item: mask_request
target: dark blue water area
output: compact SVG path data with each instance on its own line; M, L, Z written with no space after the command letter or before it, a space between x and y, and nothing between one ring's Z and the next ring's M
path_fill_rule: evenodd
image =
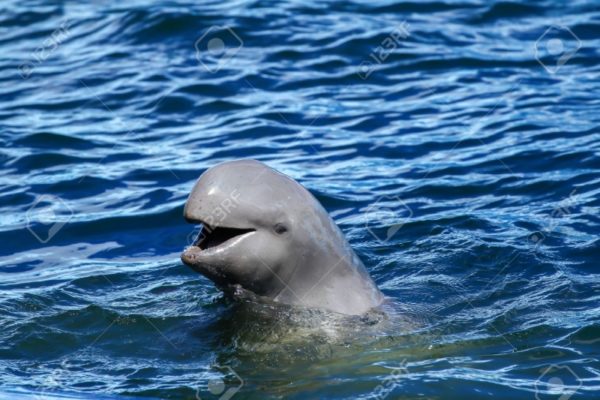
M600 398L600 173L600 4L596 1L269 1L10 1L0 3L0 390L2 398L76 398L255 399L276 398L305 399L463 399L467 398L588 399ZM321 338L271 341L265 350L259 315L223 297L211 282L181 264L179 254L194 236L194 227L182 219L183 206L198 174L222 161L255 158L298 180L313 193L334 218L384 294L410 322L403 328L337 343Z

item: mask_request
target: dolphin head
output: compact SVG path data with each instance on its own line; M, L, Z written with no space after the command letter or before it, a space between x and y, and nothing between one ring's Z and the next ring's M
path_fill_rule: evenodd
M184 216L188 222L202 224L202 230L193 245L186 248L181 257L183 262L210 279L223 289L233 285L238 285L259 295L273 297L282 291L300 259L293 256L301 250L306 236L296 231L310 215L310 207L320 206L310 193L295 181L257 161L251 160L240 160L220 164L205 171L197 181L185 205Z
M360 314L382 303L383 296L335 223L313 195L296 181L255 160L240 160L220 164L205 171L197 181L185 205L184 216L189 222L202 224L203 228L196 241L184 251L181 257L183 262L210 279L225 292L244 295L248 292L283 303L325 309L346 314Z

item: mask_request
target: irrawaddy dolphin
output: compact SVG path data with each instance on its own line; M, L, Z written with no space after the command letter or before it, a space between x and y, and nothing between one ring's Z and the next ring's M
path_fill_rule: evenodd
M185 205L184 216L188 222L202 224L202 230L194 244L186 248L181 257L184 263L209 278L221 289L227 293L251 292L255 295L281 303L323 309L343 314L359 315L379 306L384 298L362 263L350 246L340 230L314 196L295 180L255 160L238 160L217 165L204 172L197 181Z

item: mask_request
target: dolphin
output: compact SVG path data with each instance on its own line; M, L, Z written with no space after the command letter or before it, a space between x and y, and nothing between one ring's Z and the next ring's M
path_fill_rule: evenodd
M256 298L266 298L279 303L327 310L348 315L360 315L382 304L384 297L338 227L315 197L296 181L256 160L237 160L219 164L205 171L196 182L184 208L184 217L189 223L202 224L202 230L193 244L185 249L180 258L184 263L213 281L218 288L233 295L247 293Z

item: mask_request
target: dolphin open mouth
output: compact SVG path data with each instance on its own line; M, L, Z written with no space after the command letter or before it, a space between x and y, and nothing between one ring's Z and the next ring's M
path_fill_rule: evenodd
M204 250L220 246L234 238L253 231L254 233L255 229L247 229L224 227L212 227L209 225L203 222L201 230L193 245L200 248L202 250Z

